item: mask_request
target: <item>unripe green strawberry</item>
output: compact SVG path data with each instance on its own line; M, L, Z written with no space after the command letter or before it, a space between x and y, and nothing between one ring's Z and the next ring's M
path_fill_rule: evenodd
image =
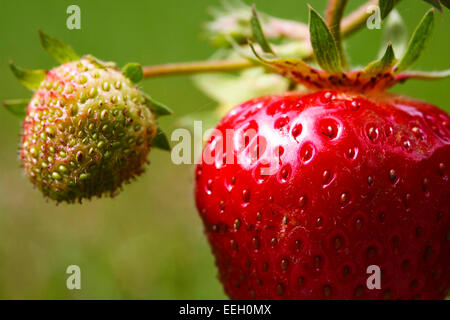
M25 115L20 150L20 155L23 169L31 181L45 196L58 202L66 201L70 203L95 196L109 195L114 196L123 185L142 173L151 146L167 148L167 141L157 126L156 117L170 113L170 110L154 101L134 84L142 78L142 68L136 64L129 64L121 71L112 63L105 63L91 56L86 56L80 59L72 49L60 41L47 35L40 33L42 43L45 49L62 64L50 71L38 70L33 71L20 69L11 64L11 69L22 84L35 91L30 103L22 103L21 113Z
M77 199L88 198L107 193L113 195L123 183L127 182L141 173L157 129L154 117L146 104L146 99L140 90L133 85L131 81L115 68L102 65L91 58L85 57L80 60L64 64L50 71L34 95L29 105L23 127L21 154L22 165L28 177L45 195L52 199L71 202Z

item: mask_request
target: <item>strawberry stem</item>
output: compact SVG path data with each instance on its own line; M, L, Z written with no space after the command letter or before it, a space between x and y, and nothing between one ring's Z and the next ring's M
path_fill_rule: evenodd
M346 0L330 0L327 9L326 16L325 20L327 25L331 32L331 33L335 40L341 62L341 66L345 69L347 69L347 60L342 46L341 39L341 22L346 5L348 1Z
M378 4L378 0L370 0L354 11L343 19L341 23L341 37L344 38L352 34L357 31L366 24L367 19L373 14L368 8L372 6Z
M165 76L172 75L204 73L225 72L238 71L257 66L255 62L245 59L235 59L231 60L215 60L191 62L174 63L143 67L144 78L149 78L159 76Z

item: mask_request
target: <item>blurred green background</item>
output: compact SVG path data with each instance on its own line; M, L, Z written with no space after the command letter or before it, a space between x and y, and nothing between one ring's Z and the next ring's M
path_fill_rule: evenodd
M170 154L154 150L150 156L152 164L139 180L127 186L116 199L93 200L82 205L58 205L44 200L23 175L19 166L17 154L21 122L4 110L0 110L0 298L48 299L131 299L221 299L226 297L217 278L213 258L204 236L201 222L195 209L193 195L193 166L174 166L170 160ZM56 64L39 46L37 30L41 29L69 43L81 54L90 53L104 60L116 61L119 66L131 61L145 65L205 59L214 52L204 35L203 24L209 20L208 8L219 4L219 0L109 1L48 0L44 1L2 0L0 26L0 100L28 97L32 95L14 79L6 64L10 58L24 68L50 68ZM215 104L196 88L188 76L147 80L143 85L145 90L177 111L174 117L161 119L162 128L169 132L175 128L175 118L196 112L215 108ZM417 65L416 69L431 70L448 68L450 17L448 11L437 15L437 27L431 43ZM448 110L450 79L437 82L411 81L392 90L428 101ZM346 43L354 64L361 65L374 59L378 52L382 31L364 29ZM276 16L306 21L307 15L306 2L295 0L255 0L258 9ZM429 6L419 0L401 1L398 8L411 32ZM73 264L80 265L82 274L82 290L69 291L66 287L66 267ZM66 7L77 3L81 9L81 30L67 30L66 25ZM326 1L309 1L317 10L324 10ZM355 7L364 1L353 1L350 7Z

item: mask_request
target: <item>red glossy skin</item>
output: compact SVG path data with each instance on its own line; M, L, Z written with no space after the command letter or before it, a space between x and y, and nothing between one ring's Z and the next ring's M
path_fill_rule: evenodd
M221 153L216 153L216 162L208 165L204 160L196 168L196 200L226 293L233 299L387 299L435 299L445 297L450 287L450 118L448 114L429 104L391 95L368 96L332 91L323 91L306 95L295 94L257 98L234 108L217 126L227 142L226 129L245 130L252 128L267 140L267 147L259 159L248 164L223 164ZM368 265L379 265L382 271L381 289L369 290L366 285ZM259 173L260 163L265 158L280 163L274 174L261 178ZM239 149L239 139L235 139L233 154L234 160L248 158L248 148ZM284 150L278 158L267 151L280 148ZM207 151L219 141L213 137L206 146Z

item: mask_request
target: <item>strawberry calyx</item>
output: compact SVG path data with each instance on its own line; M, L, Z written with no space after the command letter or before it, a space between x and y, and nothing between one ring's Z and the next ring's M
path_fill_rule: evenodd
M315 67L299 58L279 58L271 47L264 34L256 11L253 6L252 24L253 38L259 47L255 47L254 43L249 43L254 55L260 63L274 72L284 75L296 83L303 85L309 89L318 90L326 88L359 92L363 93L385 91L396 84L411 79L421 79L428 80L444 78L450 76L450 70L435 72L406 71L419 57L423 51L430 37L434 24L434 9L430 9L421 20L409 41L407 49L401 59L397 59L392 45L389 41L384 53L381 58L370 63L363 69L347 71L342 62L345 56L340 46L324 20L313 8L309 7L309 20L310 40L315 60L320 68Z

